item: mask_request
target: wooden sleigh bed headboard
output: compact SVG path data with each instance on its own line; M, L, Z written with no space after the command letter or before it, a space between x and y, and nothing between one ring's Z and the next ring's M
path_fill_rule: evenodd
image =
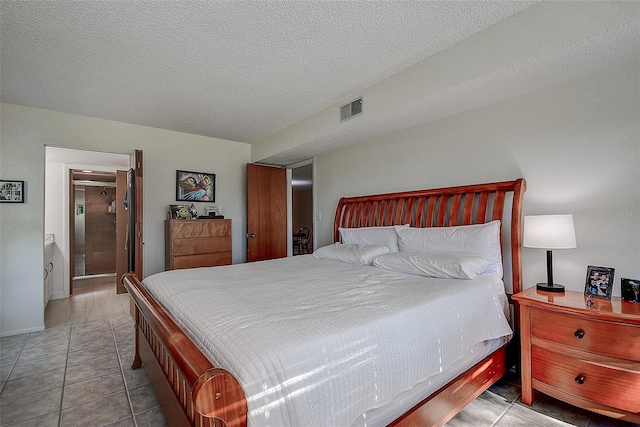
M521 252L522 234L522 202L527 182L522 178L511 181L392 193L378 195L341 198L337 207L334 222L334 242L339 242L339 228L384 226L408 224L412 227L436 227L481 224L496 220L501 220L501 236L505 273L511 271L510 277L505 277L505 286L511 285L514 294L522 290L521 278L522 274Z
M213 365L163 308L147 291L134 274L126 274L122 279L135 304L136 346L133 368L138 368L144 364L169 424L173 426L208 426L247 427L247 403L240 383L228 372ZM339 201L334 221L334 242L339 240L339 227L363 227L408 224L414 227L435 227L486 223L499 218L502 222L501 233L510 246L509 256L503 244L503 260L511 259L511 269L505 263L505 272L509 272L514 292L521 291L521 213L523 196L526 186L523 178L512 181L360 197L343 198ZM422 425L442 425L503 375L507 368L506 350L503 346L397 418L391 425L403 427Z

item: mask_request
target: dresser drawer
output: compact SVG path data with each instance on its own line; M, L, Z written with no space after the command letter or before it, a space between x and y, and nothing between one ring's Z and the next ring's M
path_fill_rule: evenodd
M202 254L220 252L231 252L231 240L226 237L210 237L208 238L200 238L178 239L174 239L172 247L172 254L175 256L180 256L198 254Z
M175 220L170 223L172 228L172 238L200 238L222 236L231 236L231 222L228 220Z
M232 257L231 252L216 252L218 253L201 254L190 256L181 256L173 258L173 269L195 268L202 267L209 267L226 265L230 265L232 262Z
M586 318L534 308L531 308L531 335L540 338L590 352L636 361L640 361L640 328L625 324L594 320Z
M532 378L564 392L594 402L634 413L640 412L640 372L625 370L602 364L591 363L587 361L559 354L538 347L532 346ZM579 377L584 377L581 384L575 379Z

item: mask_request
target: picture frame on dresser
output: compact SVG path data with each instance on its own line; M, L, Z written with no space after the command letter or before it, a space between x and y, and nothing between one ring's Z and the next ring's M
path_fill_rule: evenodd
M584 295L602 299L611 300L615 269L607 267L593 266L589 265L587 268L587 273L584 292Z
M621 300L633 303L640 303L640 280L635 279L621 278Z
M170 205L170 219L189 219L190 215L190 207L187 205Z
M212 173L207 173L176 170L176 201L186 201L215 202L215 188L216 176Z

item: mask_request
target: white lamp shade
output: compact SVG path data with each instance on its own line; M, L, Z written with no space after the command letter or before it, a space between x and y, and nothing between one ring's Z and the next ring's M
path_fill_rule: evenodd
M554 249L568 249L577 247L575 233L574 223L572 214L566 214L562 215L536 215L524 217L524 225L523 246L531 248Z

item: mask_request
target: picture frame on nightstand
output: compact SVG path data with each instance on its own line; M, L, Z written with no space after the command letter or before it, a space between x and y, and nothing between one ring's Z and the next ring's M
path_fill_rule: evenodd
M595 266L587 266L587 274L585 286L584 295L602 299L611 300L613 285L614 274L615 270L614 268Z
M640 303L640 280L623 278L621 280L621 299L624 301L628 301L634 303Z

